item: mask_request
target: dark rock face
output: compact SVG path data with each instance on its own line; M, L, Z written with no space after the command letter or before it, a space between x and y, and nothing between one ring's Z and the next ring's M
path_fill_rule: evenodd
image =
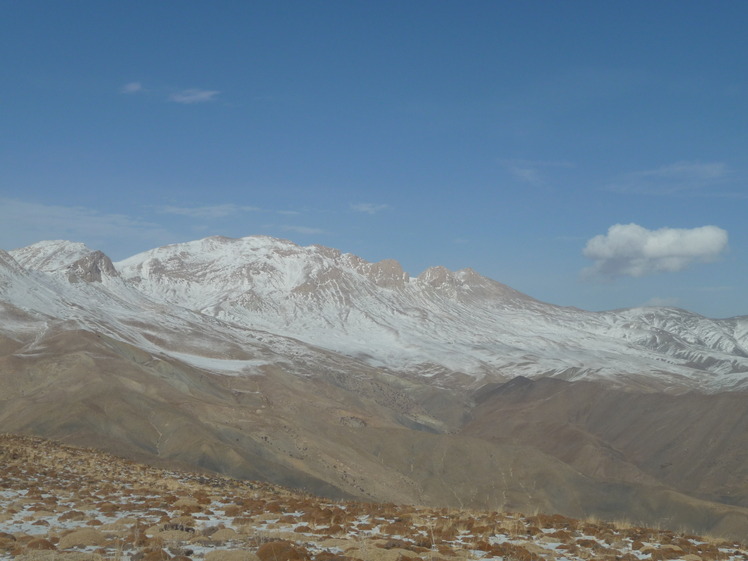
M105 254L100 251L93 251L82 258L74 262L68 269L68 278L70 282L101 282L103 275L111 277L115 277L119 276L112 262Z

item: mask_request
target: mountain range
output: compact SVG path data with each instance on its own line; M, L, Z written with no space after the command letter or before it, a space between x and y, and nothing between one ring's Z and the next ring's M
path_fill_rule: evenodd
M593 515L729 534L748 531L748 316L712 320L680 309L658 307L592 312L543 303L469 269L454 272L437 266L412 277L394 260L371 263L353 255L320 246L302 247L288 241L256 236L237 239L217 237L162 247L114 263L104 254L77 242L45 241L0 255L0 431L49 437L161 465L179 465L292 486L326 496L405 503L558 513L578 517Z

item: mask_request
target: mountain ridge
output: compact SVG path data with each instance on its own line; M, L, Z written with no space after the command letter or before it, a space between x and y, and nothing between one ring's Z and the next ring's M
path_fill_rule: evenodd
M373 366L414 375L428 376L445 383L471 376L476 384L520 376L555 376L565 379L607 379L616 384L649 385L656 389L716 391L748 387L748 315L717 321L675 308L636 308L605 312L590 312L543 303L469 269L453 272L437 265L412 278L394 259L372 263L351 254L317 245L302 247L291 242L259 235L237 239L214 237L157 248L114 263L103 254L73 242L43 242L8 253L22 267L56 276L67 275L69 280L99 281L116 296L126 291L114 285L123 284L156 306L174 306L245 328L266 331L357 358Z

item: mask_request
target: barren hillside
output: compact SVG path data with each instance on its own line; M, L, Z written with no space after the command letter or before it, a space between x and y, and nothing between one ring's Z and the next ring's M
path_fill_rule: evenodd
M0 437L0 529L0 559L23 561L96 561L102 559L138 561L166 560L251 561L455 561L504 559L577 561L590 559L631 561L671 559L687 561L748 559L748 549L734 541L590 520L577 520L557 515L423 508L403 505L324 500L271 485L204 474L158 469L91 450L71 447L40 439L7 435Z

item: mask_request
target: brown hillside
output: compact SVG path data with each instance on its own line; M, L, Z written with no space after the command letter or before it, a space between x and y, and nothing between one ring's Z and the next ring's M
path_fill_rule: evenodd
M315 363L278 363L249 376L227 376L206 372L173 359L157 358L133 346L81 330L49 332L36 345L45 352L18 355L10 342L0 360L0 430L54 438L68 443L100 449L156 465L206 470L239 478L268 481L336 499L352 499L445 507L557 513L578 518L620 519L678 529L741 537L748 529L748 515L742 503L745 491L745 431L741 431L741 396L683 396L607 392L597 385L539 381L527 384L520 379L503 386L484 388L474 399L458 390L435 387L422 378L404 379L322 350ZM705 419L692 436L688 441L682 431L694 413ZM687 442L688 453L679 452L679 441ZM731 432L723 424L734 420ZM710 444L709 433L720 436ZM722 415L707 413L712 407Z
M748 552L740 543L653 529L541 514L529 516L504 512L422 508L396 505L323 500L266 484L149 467L92 450L76 448L36 438L0 435L0 463L4 467L0 479L0 559L27 561L173 560L316 561L411 561L503 559L578 561L591 559L624 560L738 561L748 559Z

